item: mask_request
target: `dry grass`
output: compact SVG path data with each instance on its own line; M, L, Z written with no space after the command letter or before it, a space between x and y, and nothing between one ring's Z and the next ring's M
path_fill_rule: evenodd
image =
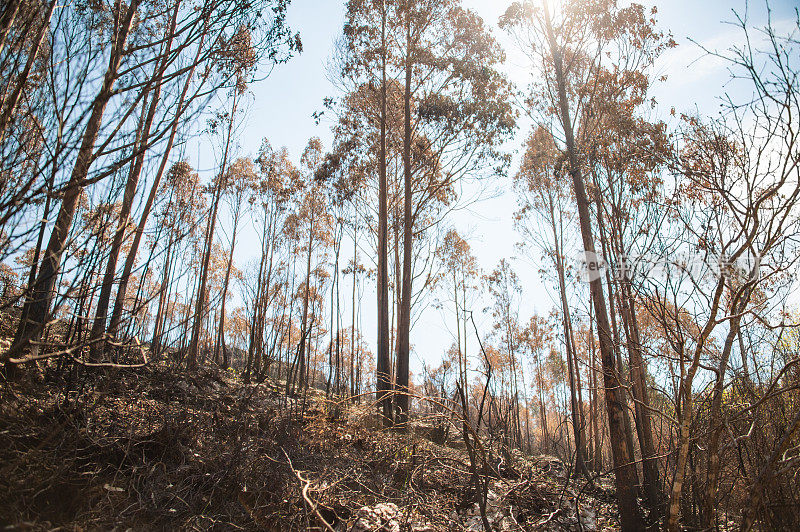
M313 395L306 401L281 397L278 387L270 384L246 385L213 370L189 374L158 366L143 370L84 375L69 382L0 384L0 417L0 524L16 529L221 530L289 530L326 529L322 519L335 530L346 530L361 506L393 501L402 511L402 530L462 530L474 501L464 450L439 446L418 435L383 431L371 424L369 407L349 405L345 416L332 420L323 398ZM492 480L498 508L518 529L536 529L549 517L546 527L577 528L574 507L575 487L566 487L566 479L547 471L548 463L520 459L514 478ZM609 525L615 522L613 507L605 495L593 493L580 500Z

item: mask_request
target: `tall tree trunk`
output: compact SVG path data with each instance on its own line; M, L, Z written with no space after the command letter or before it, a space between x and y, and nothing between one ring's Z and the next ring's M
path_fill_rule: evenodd
M519 402L519 387L517 375L521 371L517 364L517 346L514 340L514 333L511 319L512 311L509 303L505 308L506 322L506 343L511 364L511 375L510 386L511 390L510 397L511 401L510 405L509 412L512 417L512 436L519 446L522 441L522 436L520 415Z
M267 237L269 217L265 211L261 245L261 255L257 279L257 283L253 301L253 315L249 330L249 334L248 349L244 375L244 380L249 383L251 365L256 347L258 326L260 317L264 311L263 307L264 303L262 295L264 278L264 268L267 257L266 247L268 241ZM291 329L291 320L289 326Z
M310 224L307 254L306 274L301 325L301 336L299 345L297 366L298 386L301 391L304 390L307 384L306 377L306 366L307 350L310 355L310 349L307 349L307 339L310 333L311 326L308 323L308 316L310 292L311 258L312 254L313 236L314 212L312 207L310 219ZM291 388L287 379L287 389Z
M351 310L351 338L350 353L349 374L350 394L351 398L355 396L356 392L354 368L356 353L355 342L356 302L357 280L357 266L358 262L357 249L357 225L354 225L353 236L353 270Z
M633 456L635 455L635 445L633 433L633 423L631 422L630 409L627 402L627 391L633 387L625 379L621 350L621 341L617 318L617 309L622 306L619 302L620 295L615 292L615 286L609 269L607 268L605 274L610 303L609 312L613 343L613 348L619 376L624 389L625 405L623 412L625 435L628 446ZM611 256L607 243L608 237L606 232L602 214L602 204L599 197L596 197L596 202L598 217L598 228L600 236L601 248L604 256ZM638 493L640 486L638 480L638 470L636 470L637 478L636 488ZM640 425L636 425L637 431Z
M56 282L60 269L62 255L66 245L69 232L89 168L94 159L94 148L101 126L106 107L112 95L125 45L139 1L132 0L121 22L117 19L114 44L100 90L93 102L92 108L70 178L64 190L62 202L35 282L30 295L26 299L25 303L27 320L19 323L14 343L5 356L27 352L40 337L47 322ZM115 11L120 17L122 6L121 0L115 2Z
M623 410L624 430L628 447L631 451L632 456L635 458L635 453L634 428L630 413L630 407L628 401L628 392L631 388L630 383L626 380L621 352L621 341L616 318L617 307L614 303L619 301L614 291L614 286L608 274L607 276L607 284L609 291L609 300L612 302L609 308L613 342L613 349L618 373L622 389L622 396L625 401ZM638 470L634 468L637 480L635 486L638 495L640 489L640 483L638 479Z
M389 393L391 389L391 383L389 375L389 326L388 319L389 315L388 278L388 228L386 143L387 111L386 80L386 9L385 0L381 2L381 95L380 140L378 202L378 238L377 311L378 316L376 385L377 399L385 426L391 424L392 414L392 402Z
M535 360L537 368L537 392L539 404L539 411L542 434L541 452L545 454L549 453L550 448L547 421L546 409L544 399L544 380L542 372L542 364L539 350L536 350Z
M664 496L660 489L658 463L653 438L649 395L646 382L646 370L642 355L642 349L632 294L630 290L629 280L623 278L623 285L619 288L622 313L628 344L629 360L637 429L643 462L643 472L644 494L651 508L661 514Z
M156 356L160 350L161 344L161 337L163 329L164 314L169 295L171 258L173 242L172 233L168 237L168 242L164 264L164 271L161 286L159 292L159 297L157 310L154 327L154 332L151 344L151 353Z
M660 487L658 465L653 437L649 396L646 380L646 368L644 364L635 305L635 300L625 264L621 264L619 270L623 274L617 285L617 295L627 342L627 349L629 356L629 367L634 403L636 426L642 457L644 497L655 516L663 515L664 495ZM625 260L621 235L617 225L612 218L609 248L613 249L618 260ZM606 233L603 221L603 208L598 194L596 200L601 235ZM618 220L620 215L616 206L611 206ZM610 294L613 286L610 276L607 272ZM612 313L614 299L611 295L612 305Z
M201 38L196 55L181 92L176 110L176 115L172 121L170 134L148 196L138 223L134 232L134 237L125 262L121 275L112 315L106 331L109 336L115 336L122 318L124 297L127 291L128 280L133 269L141 240L143 236L145 227L159 190L160 184L168 162L180 122L180 118L186 109L185 102L205 37L205 33Z
M623 412L625 401L614 359L612 342L601 278L594 276L589 283L594 305L604 372L604 380L611 438L611 444L614 461L616 492L620 514L620 521L623 530L640 530L643 523L635 492L636 473L632 450L626 445L623 423ZM582 239L587 258L592 264L596 263L588 199L586 193L573 133L566 91L566 84L561 55L561 51L556 43L547 3L543 1L548 38L555 68L559 109L564 130L567 150L579 218Z
M563 317L567 363L568 379L570 395L570 402L572 417L573 434L575 439L576 459L576 472L588 478L590 476L586 463L586 449L583 434L583 422L581 412L581 406L578 400L577 393L577 361L570 320L570 316L566 302L566 297L562 294L562 313ZM559 264L559 272L560 282L563 282L563 265Z
M567 300L566 285L562 252L562 241L563 229L560 216L557 222L556 217L555 207L553 197L549 196L549 206L550 222L553 234L553 241L555 252L555 264L558 276L559 290L567 363L568 379L573 430L575 442L576 456L576 472L588 478L589 474L586 464L586 454L584 442L582 436L582 425L579 404L577 400L575 377L575 364L578 358L574 356L574 345L569 308Z
M0 15L0 55L5 47L10 30L14 23L19 12L21 0L8 0L3 8L2 15Z
M214 237L219 204L225 183L229 153L239 95L238 89L236 90L233 97L231 114L228 120L228 126L221 167L212 195L212 209L205 236L205 247L201 265L200 278L190 344L188 351L187 367L193 370L197 365L197 358L202 325L205 313L208 272Z
M90 350L90 361L99 362L106 349L106 341L100 342L105 333L106 319L111 293L113 287L118 255L121 248L136 189L136 184L138 180L139 154L131 160L120 212L117 221L117 227L112 236L112 240L101 285L100 291L90 334L90 340L92 344ZM155 105L153 101L148 109L147 102L147 93L143 98L142 114L136 132L136 138L134 144L134 151L141 149L150 112L155 110Z
M406 44L404 106L403 166L404 172L403 246L402 287L398 317L398 339L396 381L396 387L399 394L396 399L398 417L397 422L402 425L406 424L408 419L410 400L409 394L409 365L412 274L411 270L412 260L412 248L413 226L412 219L411 154L412 134L411 117L412 47L411 36L411 14L407 12L406 31Z
M233 228L232 227L231 247L222 288L222 295L219 324L218 327L218 340L215 349L215 360L218 361L219 350L222 349L224 362L222 368L227 370L227 359L225 339L225 308L231 271L232 270L236 241L238 224L240 216L238 204L235 209Z
M330 326L329 324L330 339L328 353L328 377L326 383L326 398L329 398L331 389L334 384L335 377L334 376L334 365L335 365L333 357L334 348L333 341L333 333L335 326L334 307L334 303L336 276L336 271L334 271L332 282L330 298ZM338 250L336 253L338 260Z
M590 310L589 322L590 326L589 331L590 338L591 366L590 372L591 400L591 413L593 436L593 469L600 472L603 468L602 453L602 448L600 439L598 395L597 391L598 383L596 368L596 359L595 338L593 326L593 317Z
M633 433L633 425L631 419L627 392L631 387L629 383L625 379L625 373L623 369L623 362L621 352L621 342L617 318L617 311L619 298L615 291L615 287L611 277L610 271L606 268L606 284L608 288L609 298L610 303L609 308L609 313L612 337L613 339L613 349L618 373L623 390L622 395L625 400L623 412L625 435L628 447L631 451L631 455L635 457L635 445ZM602 249L604 256L609 256L610 254L606 244L606 238L605 229L602 216L598 216L598 227L600 234L600 240ZM640 489L640 485L638 479L638 470L634 468L636 474L637 480L635 487L638 495ZM602 212L600 203L597 202L598 213Z
M335 392L338 396L342 394L341 386L342 366L341 335L340 295L339 259L341 248L341 244L343 233L343 226L340 219L339 224L338 238L335 247L335 265L334 263L335 272L334 276L336 295L336 357L336 381Z
M48 183L48 188L44 208L44 210L39 229L36 243L28 275L25 292L26 297L31 293L31 289L34 288L44 238L50 213L53 193L52 189L57 171L57 164L54 164L51 179ZM24 304L20 318L20 323L25 323L28 319L28 313L31 308ZM59 134L59 147L58 151L60 151L61 143ZM57 162L57 155L54 159L54 163Z
M680 384L678 392L678 407L676 412L679 421L678 432L678 440L676 446L676 466L671 489L665 527L670 532L678 532L681 528L679 524L681 500L690 445L690 432L693 416L693 380L699 367L702 354L708 339L716 323L716 319L719 309L720 300L723 294L725 285L725 276L721 274L712 300L710 317L698 337L691 358L691 363L687 369L686 364L686 357L683 351L678 353L680 365Z
M586 421L586 413L585 413L580 370L577 347L574 330L570 320L569 325L570 338L572 345L573 365L575 376L575 386L577 397L578 419L581 437L581 442L583 447L584 461L587 456L586 444L587 440L586 432L588 425Z
M150 137L150 131L160 100L162 80L167 67L175 33L180 2L176 2L170 22L168 37L162 56L156 72L152 97L142 126L139 130L134 150L138 152L132 160L125 188L116 232L114 234L98 301L90 338L93 343L90 352L90 358L95 362L100 359L104 350L104 342L98 341L103 337L106 327L107 314L116 271L117 263L133 204L137 187ZM143 99L143 109L147 98L146 93ZM148 86L145 91L150 91Z

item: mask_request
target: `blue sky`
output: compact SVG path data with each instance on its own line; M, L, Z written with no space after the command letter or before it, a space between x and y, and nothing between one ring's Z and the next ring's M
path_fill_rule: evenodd
M330 138L328 123L315 124L311 114L321 109L323 97L335 95L336 91L326 78L326 65L334 42L341 30L346 2L342 0L293 0L287 16L289 25L301 34L304 51L287 64L277 67L269 78L253 87L254 102L242 140L244 151L257 149L262 137L271 138L274 145L285 145L298 157L310 136L316 135L328 142ZM715 105L714 99L721 94L725 73L709 59L691 63L703 55L699 48L688 40L689 35L698 42L720 48L726 48L739 33L724 21L733 20L732 8L744 13L744 0L724 1L670 0L644 4L657 6L660 26L672 32L680 46L669 54L664 69L671 78L661 96L662 104L670 103L678 108ZM523 61L496 27L497 20L511 0L465 0L463 4L477 12L493 28L496 35L506 47L508 56L507 73L517 82L528 76ZM797 3L790 0L771 1L774 20L788 18ZM750 12L754 20L763 20L763 3L750 1Z
M318 126L311 114L322 109L323 98L336 95L336 90L326 77L326 64L343 22L345 2L330 0L294 0L287 16L289 25L301 34L304 51L287 64L278 66L267 79L253 86L250 106L241 131L239 151L242 156L254 153L264 137L275 147L286 146L297 161L310 136L318 136L330 147L330 123L323 120ZM737 88L726 84L727 73L721 61L707 57L689 37L711 49L725 50L741 38L741 32L723 21L734 20L732 9L744 13L745 1L674 1L657 1L659 26L670 31L680 46L667 52L660 61L658 71L669 79L653 92L663 116L673 107L677 110L713 114L719 111L719 96ZM495 185L507 192L456 214L451 221L468 239L482 267L489 272L502 257L510 258L522 281L524 290L519 310L523 320L533 312L546 313L551 307L552 299L541 283L536 262L518 256L515 246L520 237L514 232L511 215L517 206L508 182L500 180ZM412 371L418 373L423 359L435 364L453 340L446 321L453 317L430 308L412 331ZM524 84L530 75L521 55L513 49L512 44L496 27L497 19L509 4L509 0L465 0L463 4L481 15L507 50L506 72L514 83ZM375 327L371 309L374 309L374 291L366 290L364 298L364 332L369 342L374 345ZM792 18L796 3L788 0L771 2L774 22ZM764 2L750 2L749 15L755 25L763 24L765 17ZM517 153L528 131L524 124L505 149ZM247 251L259 248L245 245L238 261L240 265L251 256ZM479 325L488 326L489 315L479 318ZM241 237L247 240L253 238L245 228Z

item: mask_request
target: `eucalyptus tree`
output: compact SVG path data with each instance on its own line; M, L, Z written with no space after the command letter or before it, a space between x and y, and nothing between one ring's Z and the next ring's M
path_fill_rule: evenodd
M400 27L398 67L403 72L403 264L398 323L397 362L397 388L400 392L396 400L400 423L407 421L409 409L408 380L414 273L411 268L414 261L413 241L421 237L430 223L437 223L437 217L423 216L434 202L448 207L457 197L456 183L466 176L492 170L504 160L497 148L513 130L515 123L509 84L498 69L506 57L481 19L473 12L450 0L427 0L419 2L402 1L397 22Z
M257 185L257 175L253 160L246 158L238 158L229 167L226 182L228 186L223 192L223 198L228 200L230 209L230 216L232 220L232 226L230 230L230 245L222 288L221 299L221 305L214 349L214 361L219 363L220 348L223 354L223 367L227 367L227 350L225 340L226 303L228 298L231 274L233 267L239 224L243 211L246 206L246 197L250 203L254 200L251 195Z
M289 294L294 291L294 264L297 253L281 258L281 251L298 245L299 235L295 235L291 224L286 225L302 183L300 171L290 159L287 149L274 150L265 138L255 158L258 174L258 184L254 195L253 223L259 237L261 247L254 291L252 295L252 305L247 357L247 368L254 358L263 358L265 344L271 346L270 355L274 357L276 346L285 339L287 344L287 367L289 363L288 352L291 340L293 306ZM268 328L270 310L272 313L272 326Z
M300 246L294 253L304 253L306 266L305 280L302 286L302 310L300 326L300 336L297 357L297 363L292 365L297 370L292 373L293 378L287 378L286 385L287 393L293 392L295 379L300 390L304 390L308 384L306 376L310 369L311 335L316 320L313 304L316 300L316 289L311 285L317 269L311 260L326 248L330 241L330 216L328 212L322 183L315 178L324 156L321 140L315 137L310 140L301 158L302 176L301 192L297 205L297 210L287 219L287 223L298 237Z
M458 195L457 181L466 176L487 173L505 161L496 149L513 129L515 115L511 105L509 84L497 69L504 59L503 53L481 19L454 0L432 0L421 2L350 2L339 56L340 70L345 81L337 136L339 149L371 159L380 176L378 190L378 275L379 313L378 372L380 377L389 360L383 332L388 331L388 318L383 313L385 284L383 255L389 246L384 242L382 218L390 216L384 209L387 160L394 155L400 158L403 179L398 184L398 244L402 245L395 255L401 264L396 275L398 297L396 407L400 424L406 420L409 407L408 384L408 362L413 301L421 294L413 290L414 280L419 277L426 289L432 280L423 261L423 270L414 271L415 257L420 253L413 242L422 242L428 228L436 225L453 206ZM371 151L372 137L354 131L353 125L363 121L380 134L380 147ZM378 389L387 387L383 381Z
M553 137L560 139L559 147L565 152L566 165L571 178L583 246L587 261L596 270L599 265L591 202L586 186L587 162L593 139L600 131L604 113L640 83L640 73L647 70L664 50L674 45L672 39L655 29L655 22L638 3L620 8L614 1L587 2L567 1L550 6L547 2L535 3L526 1L512 3L500 21L531 61L540 77L532 83L529 101L529 114L543 126L553 128ZM594 274L589 282L601 355L618 500L623 530L635 530L644 525L636 497L637 473L632 449L625 436L624 412L627 406L620 373L614 358L614 344L602 276ZM615 90L602 90L609 77L619 84ZM582 112L590 106L594 113Z
M389 25L396 12L395 2L384 0L348 0L342 37L339 43L335 77L341 81L346 96L361 91L368 91L368 96L378 101L377 112L369 112L369 107L365 107L361 113L345 113L340 122L351 124L360 120L367 122L372 129L379 132L377 147L372 142L370 147L377 156L372 163L378 174L377 199L377 291L377 341L376 398L385 424L390 423L392 416L391 388L389 346L388 209L387 156L387 97L388 83L387 68L390 60ZM351 138L346 140L340 139L342 147L339 151L349 151L352 155L357 145ZM362 154L371 153L368 147Z
M299 47L299 39L284 26L285 0L246 5L230 0L208 0L198 5L134 0L128 4L116 1L109 5L76 3L56 10L46 36L49 63L45 69L47 96L35 110L38 124L57 123L57 127L34 129L43 148L32 177L14 182L7 195L12 203L3 211L4 221L17 216L17 235L25 235L26 227L38 228L41 242L47 225L27 223L17 205L36 201L45 195L59 198L58 213L50 226L50 238L25 290L23 312L12 349L7 353L17 361L32 360L36 353L55 293L56 279L61 275L67 283L81 265L64 256L79 199L85 191L108 190L108 178L127 166L130 170L123 202L125 211L130 212L143 155L169 135L171 145L176 124L180 122L190 101L202 101L219 88L231 84L242 64L253 66L266 59L273 64L284 60ZM200 64L203 72L187 95L185 90L166 90L176 85L180 88ZM4 136L3 150L7 152L20 143L15 136ZM98 335L104 327L105 309L96 318ZM128 215L122 216L117 235L123 234ZM113 272L116 260L113 256L107 262L107 272ZM116 236L112 251L120 250L120 236ZM33 108L27 107L20 117L32 116ZM110 298L110 288L104 289L103 302ZM90 32L95 38L87 39L79 29ZM269 8L270 17L263 17L261 11ZM25 102L37 101L26 96Z
M520 382L524 383L524 371L520 359L520 344L519 299L522 289L518 277L506 259L501 259L497 267L489 274L485 278L488 285L488 290L493 299L492 314L494 319L492 333L498 337L498 342L505 352L509 373L508 380L509 390L508 415L511 425L506 436L509 447L516 445L520 450L524 450L523 444L520 401L527 403L527 398L524 391L520 395Z
M567 255L572 236L568 229L574 216L569 207L572 200L568 183L563 173L564 159L549 131L539 127L532 132L527 140L525 153L514 182L521 209L515 214L515 225L525 239L525 243L534 243L552 262L556 275L564 338L570 396L570 403L576 454L576 469L580 474L587 475L585 442L583 436L584 425L576 380L577 358L571 313L567 290ZM538 216L531 220L533 214Z

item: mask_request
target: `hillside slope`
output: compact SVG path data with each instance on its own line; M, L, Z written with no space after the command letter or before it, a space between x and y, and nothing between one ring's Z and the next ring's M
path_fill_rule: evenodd
M483 530L465 451L457 448L437 445L421 436L423 426L408 435L377 429L366 405L344 405L336 419L322 396L286 399L272 383L244 384L221 372L179 373L158 366L142 370L81 377L71 382L4 384L0 388L0 489L5 503L0 507L0 523L12 530L84 529L283 530L390 531ZM561 462L551 457L526 458L516 455L489 482L486 517L495 530L603 530L617 527L613 492L606 483L587 486L567 482L567 470Z

